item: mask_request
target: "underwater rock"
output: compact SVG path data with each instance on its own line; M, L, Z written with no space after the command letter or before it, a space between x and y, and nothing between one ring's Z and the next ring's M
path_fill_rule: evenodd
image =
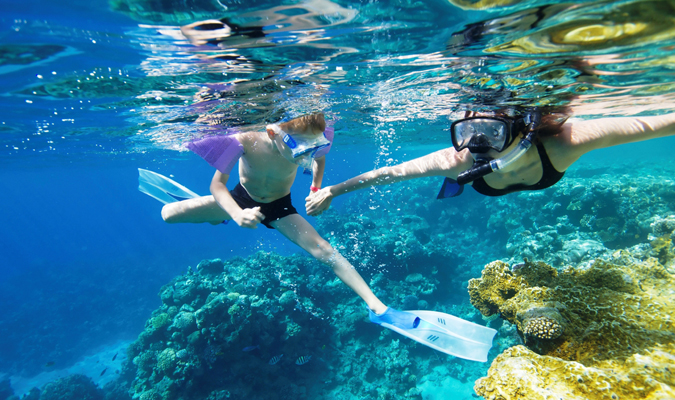
M204 260L197 265L197 270L200 275L210 275L222 273L224 268L224 262L220 259L216 259L212 260Z
M10 379L6 378L0 381L0 399L1 399L5 400L14 395L13 388L12 390Z
M103 400L104 396L102 391L98 387L89 377L79 374L74 374L49 383L45 385L40 394L40 400Z
M475 391L487 399L546 399L550 398L581 399L599 398L618 399L636 398L662 399L675 397L675 386L667 365L674 365L675 357L675 277L653 257L641 260L629 251L615 251L610 261L597 260L586 268L568 267L559 272L545 263L528 262L513 270L505 263L496 261L487 265L481 278L469 281L470 301L485 315L500 314L502 318L515 325L528 348L518 346L507 350L492 363L488 376L476 382Z

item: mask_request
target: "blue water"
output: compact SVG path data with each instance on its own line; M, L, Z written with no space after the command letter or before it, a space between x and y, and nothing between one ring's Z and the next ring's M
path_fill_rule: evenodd
M47 362L64 369L104 347L135 339L160 301L157 295L162 285L205 259L247 256L261 250L290 256L299 249L269 229L243 230L236 226L166 225L159 216L160 204L137 191L137 167L167 175L200 194L207 194L213 170L195 155L177 149L202 132L194 119L213 110L193 107L193 96L206 86L229 81L232 95L218 106L225 125L263 124L303 112L322 111L335 123L337 138L328 163L325 182L336 183L373 168L394 164L449 146L449 121L482 90L508 90L533 103L547 99L556 104L565 104L571 93L581 97L574 101L576 114L584 119L607 115L656 115L674 111L672 65L675 41L673 35L632 37L581 45L549 45L547 52L526 54L514 47L497 47L526 35L535 38L544 28L562 26L585 15L591 25L593 12L630 9L632 2L583 2L579 16L570 10L537 27L507 16L531 13L554 2L538 1L487 10L463 10L445 1L346 1L284 2L285 10L275 1L166 2L81 0L62 3L39 0L18 1L0 0L0 191L0 308L6 316L0 317L0 375L30 377L45 371ZM675 137L599 151L583 157L575 168L622 168L626 171L649 155L649 163L671 160ZM241 25L263 26L265 39L242 38L237 43L195 44L180 35L179 27L196 21L225 17ZM474 23L501 19L511 21L470 41L466 30ZM312 180L300 174L291 193L299 210ZM644 18L660 31L662 22L646 12ZM592 60L594 67L576 70L580 59ZM305 20L292 18L309 10L317 13ZM337 210L348 200L345 195L332 203ZM383 207L396 207L377 196Z

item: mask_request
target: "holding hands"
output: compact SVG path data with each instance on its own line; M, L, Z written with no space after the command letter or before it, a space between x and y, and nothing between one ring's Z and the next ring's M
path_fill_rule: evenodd
M330 187L325 188L317 191L309 194L309 195L306 199L306 213L311 216L317 216L321 214L330 207L333 196L329 189Z
M266 217L260 212L260 207L250 208L242 209L240 213L235 217L233 219L240 227L252 229L257 229L257 225Z

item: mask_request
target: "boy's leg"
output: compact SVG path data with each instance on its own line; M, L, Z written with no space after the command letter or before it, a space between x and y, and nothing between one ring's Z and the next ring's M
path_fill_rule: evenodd
M342 281L366 302L369 308L378 314L383 313L388 308L374 294L360 275L348 261L324 239L315 230L303 217L298 214L292 214L275 221L271 222L270 225L321 262L331 267L341 281Z
M218 205L213 196L209 195L167 204L162 208L161 216L168 223L202 223L206 222L214 224L218 224L226 220L231 220L230 216Z

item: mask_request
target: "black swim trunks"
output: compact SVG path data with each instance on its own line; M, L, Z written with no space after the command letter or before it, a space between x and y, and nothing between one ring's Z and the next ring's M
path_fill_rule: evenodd
M260 207L260 211L266 218L260 222L270 229L275 229L269 224L272 222L292 214L297 214L297 211L292 204L290 194L269 203L261 203L252 199L244 187L239 182L236 187L232 190L230 192L234 200L242 209L249 208Z

